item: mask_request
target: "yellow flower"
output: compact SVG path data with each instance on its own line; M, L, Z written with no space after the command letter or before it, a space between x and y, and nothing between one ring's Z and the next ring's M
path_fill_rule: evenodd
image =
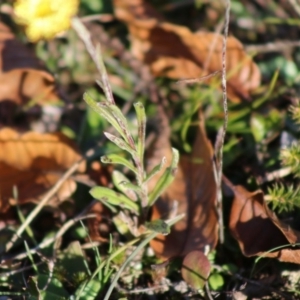
M55 0L17 0L14 5L14 10L16 18L16 22L24 26L27 37L33 42L43 39L51 39L58 33L63 31L69 28L71 24L71 17L75 15L77 12L79 4L79 0L61 0L63 1Z

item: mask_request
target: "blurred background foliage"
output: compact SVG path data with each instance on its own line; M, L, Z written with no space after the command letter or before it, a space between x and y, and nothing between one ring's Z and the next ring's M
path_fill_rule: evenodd
M262 74L262 83L253 96L251 101L239 103L229 103L229 121L224 150L224 174L236 184L246 185L251 189L261 188L266 192L274 184L266 179L270 173L281 168L280 150L298 141L300 136L299 125L293 121L289 106L298 107L300 87L300 42L299 17L288 0L231 0L231 7L229 33L241 41L257 63ZM127 27L114 18L111 0L81 0L79 15L91 32L93 40L101 43L105 62L117 104L121 108L125 107L132 131L135 127L131 103L139 101L144 103L149 121L149 128L155 127L156 104L149 96L149 86L153 85L166 100L165 107L169 116L172 130L172 144L183 153L190 153L196 125L195 114L199 107L203 109L208 135L214 144L218 131L223 123L222 93L212 84L183 85L164 78L155 79L143 71L143 65L131 55ZM58 106L62 113L57 129L76 141L83 152L97 145L103 137L103 132L108 126L107 122L83 104L82 95L87 91L95 100L101 97L96 83L97 71L84 46L75 33L71 30L53 40L41 41L36 44L27 43L55 76L63 100ZM169 22L186 26L194 31L221 32L224 21L224 8L223 1L195 0L152 0L152 5L165 16ZM12 27L19 38L26 43L26 38L12 21L5 10L13 1L2 0L0 19ZM92 160L106 153L118 150L110 143L102 143ZM299 181L289 174L285 179L279 178L275 180L279 191L280 184L297 186ZM300 228L298 207L291 213L281 212L286 219L291 218L295 228ZM84 206L86 188L84 192L77 191L75 198L79 208ZM14 121L16 125L28 111L23 107L16 115ZM230 203L225 197L224 206L224 215L229 209ZM80 226L70 234L80 238ZM84 272L83 259L79 254L81 265L80 272ZM68 274L67 281L72 283L75 279ZM275 47L270 50L269 43Z

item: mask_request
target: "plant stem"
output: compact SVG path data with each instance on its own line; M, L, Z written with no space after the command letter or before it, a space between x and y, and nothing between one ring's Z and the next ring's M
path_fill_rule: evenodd
M86 48L94 62L100 75L101 79L100 83L103 90L106 98L109 103L115 104L115 103L108 79L108 78L105 67L103 61L99 44L98 43L97 48L95 48L92 42L90 33L86 28L82 22L78 17L74 17L71 22L72 22L72 27L76 32L80 38L84 43L86 47Z
M142 192L140 193L141 203L142 210L145 210L147 208L148 204L148 188L147 183L144 183L145 177L146 179L146 174L145 174L143 162L137 157L135 157L134 160L135 163L138 171L137 178L137 182L138 184L141 188Z
M226 4L225 19L223 40L222 55L222 86L224 118L223 126L218 134L215 150L216 154L217 162L216 166L217 170L216 174L217 192L217 206L219 221L220 230L219 231L219 239L221 244L225 243L224 242L223 212L222 189L222 183L223 161L223 150L228 123L228 115L227 92L226 69L227 40L229 24L230 14L230 10L231 2L230 0L226 0Z

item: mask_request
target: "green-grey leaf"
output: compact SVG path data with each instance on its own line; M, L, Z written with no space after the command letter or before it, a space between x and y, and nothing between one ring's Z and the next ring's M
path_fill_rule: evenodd
M179 159L179 153L177 149L172 148L172 152L173 154L172 159L171 166L166 169L164 173L159 179L153 191L150 193L149 198L149 206L152 206L165 189L170 185L174 178L178 163Z
M113 221L119 233L126 237L130 232L128 225L128 224L121 216L119 212L119 214L113 217ZM109 267L109 264L108 265Z
M146 122L146 118L145 109L142 103L140 102L138 102L134 104L134 109L135 107L137 117L138 125L138 132L137 151L141 162L143 162L144 153L145 145L145 140Z
M98 104L100 106L107 110L110 114L114 116L116 120L119 119L124 125L124 126L128 127L126 118L124 116L121 110L115 105L111 103L106 102L102 102Z
M84 92L83 98L86 103L96 112L98 113L106 119L115 129L123 138L127 139L126 134L125 134L117 121L111 113L107 108L107 106L102 106L103 102L98 102L93 99L89 94L85 93Z
M129 144L133 146L134 146L134 142L130 132L128 128L128 124L126 119L123 114L121 110L114 104L106 102L101 102L97 104L100 106L110 114L112 115L119 125L123 133L122 135L123 137L127 142Z
M102 202L107 202L110 204L119 206L130 210L136 213L138 213L139 209L138 205L130 199L124 195L108 188L104 187L96 186L98 187L95 187L90 190L90 194L95 198L104 201Z
M125 185L120 183L125 181L129 183L129 179L122 173L116 170L114 170L112 174L112 178L113 182L117 189L123 193L129 198L134 201L138 200L137 199L137 196L135 192L134 192Z
M137 155L136 151L133 149L131 147L127 142L122 139L111 134L107 132L104 132L104 134L108 139L114 143L120 148L128 152L134 157Z
M132 163L129 162L128 159L125 158L119 155L115 154L110 154L101 157L101 162L104 163L118 164L123 165L132 171L136 174L137 174L137 170Z
M122 181L118 184L125 186L125 187L138 193L141 193L142 191L142 189L138 186L133 184L129 181Z

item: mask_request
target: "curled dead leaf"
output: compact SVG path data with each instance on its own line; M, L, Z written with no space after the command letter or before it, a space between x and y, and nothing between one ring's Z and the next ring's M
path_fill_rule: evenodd
M207 139L204 126L204 120L200 117L198 129L192 152L190 156L181 156L179 166L174 180L166 191L154 205L153 210L152 219L166 219L174 210L179 214L184 213L185 217L173 226L170 234L165 236L160 234L155 240L151 241L151 245L157 255L165 259L177 256L183 256L194 250L204 251L208 247L210 250L215 248L218 237L218 219L215 207L216 195L216 185L213 172L213 150L209 140ZM160 149L156 154L167 155L167 161L170 162L170 146L168 137L162 131L154 149ZM150 190L155 184L156 178L150 183ZM163 157L155 156L158 161ZM155 160L154 156L151 160Z
M132 0L128 1L120 0L114 0L114 8L116 17L127 24L130 33L130 37L132 52L137 58L149 65L154 75L159 76L164 76L175 79L198 78L222 69L222 58L223 36L216 33L199 32L193 33L186 27L173 24L164 21L162 17L147 3L143 0ZM261 75L258 67L253 61L245 52L241 43L235 37L228 37L227 42L227 53L226 62L227 66L228 92L229 98L233 101L238 102L240 98L249 100L252 91L260 85Z
M300 232L294 230L278 219L274 212L271 211L264 200L264 195L262 191L249 192L243 186L235 186L230 183L228 179L225 179L225 183L231 188L235 196L232 205L230 216L230 222L229 226L232 234L237 240L242 251L245 256L262 256L279 259L280 261L296 263L300 264L300 250L292 246L296 243L300 243ZM282 249L278 249L278 247L286 245L286 247Z
M56 102L60 99L56 90L54 77L49 73L30 49L29 49L18 40L7 26L0 22L0 103L0 109L4 111L3 106L8 106L12 108L11 103L18 105L25 104L31 100L38 104L42 104L49 101ZM10 111L6 109L6 113L11 113Z
M73 165L72 164L82 158L74 142L61 133L43 134L32 132L21 134L9 128L5 128L0 131L0 212L4 212L9 208L11 201L14 197L12 188L16 187L18 194L18 203L37 202L43 197L44 193L56 183L60 178L63 172ZM71 179L67 179L53 198L48 202L53 204L58 201L60 202L69 198L76 188L76 183ZM77 170L80 172L85 172L85 162L83 161Z

